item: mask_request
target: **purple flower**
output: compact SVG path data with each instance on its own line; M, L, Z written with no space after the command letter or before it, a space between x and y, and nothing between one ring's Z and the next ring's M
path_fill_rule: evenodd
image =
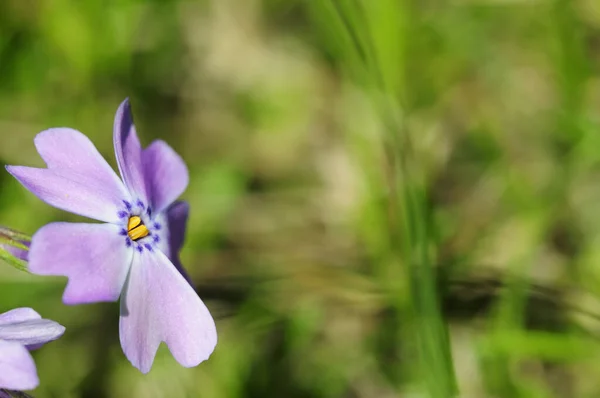
M39 382L34 361L28 350L38 347L61 336L64 332L65 328L56 322L44 319L36 312L29 308L18 308L0 315L0 388L12 390L28 390L36 388Z
M52 223L42 228L33 236L29 256L29 268L33 273L45 275L63 275L69 278L63 297L65 304L76 304L118 300L121 295L120 340L124 353L134 366L144 373L149 371L160 343L164 341L177 361L185 367L195 366L209 357L217 342L216 326L208 310L186 279L177 256L183 242L188 211L188 203L175 201L188 185L188 171L180 156L163 141L155 141L145 149L141 148L132 119L129 102L125 100L117 110L114 126L114 148L123 183L85 135L75 130L67 128L49 129L35 136L35 146L48 167L44 169L7 165L7 170L29 190L50 205L74 213L105 222L101 224L73 223Z

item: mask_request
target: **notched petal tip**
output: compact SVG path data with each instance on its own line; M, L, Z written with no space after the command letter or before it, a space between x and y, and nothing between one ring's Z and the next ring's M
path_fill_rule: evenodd
M218 340L217 335L216 328L213 322L212 328L209 326L205 326L206 330L211 330L202 338L197 340L197 342L190 342L187 348L182 349L178 346L179 342L172 344L166 343L169 349L179 364L187 368L195 367L208 360L214 352L216 348Z
M150 369L160 343L165 342L173 356L183 367L193 367L208 359L214 350L217 342L217 335L215 323L208 309L195 292L164 254L159 251L141 254L135 258L131 269L129 281L122 297L122 310L126 309L127 313L122 312L120 322L120 338L123 351L132 364L143 373L147 373Z
M77 136L78 138L82 138L89 141L89 138L79 131L72 128L66 127L53 127L42 131L37 134L34 138L34 144L36 148L39 146L44 146L44 140L53 140L57 138L60 139L61 135L65 137L70 136Z
M67 128L53 128L38 134L34 141L39 154L46 164L48 168L40 168L6 165L6 170L28 190L45 202L60 209L105 222L118 222L117 210L121 205L121 201L128 196L127 190L110 166L87 137L78 131Z

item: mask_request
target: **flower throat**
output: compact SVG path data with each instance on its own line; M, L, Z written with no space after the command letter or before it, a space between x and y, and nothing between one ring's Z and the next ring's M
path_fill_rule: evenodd
M139 216L133 216L129 218L128 225L127 230L128 228L128 236L134 241L141 239L149 235L149 231Z

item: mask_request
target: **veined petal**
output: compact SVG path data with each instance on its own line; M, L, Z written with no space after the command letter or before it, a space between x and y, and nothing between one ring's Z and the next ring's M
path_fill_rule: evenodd
M115 152L119 169L122 177L131 195L137 200L141 200L143 203L148 204L148 196L144 178L141 144L137 136L131 112L130 104L128 98L120 104L115 116L113 139Z
M121 301L120 336L121 344L126 356L141 372L146 373L150 370L159 344L164 341L177 361L185 367L194 367L208 358L216 346L217 338L215 323L207 308L196 293L161 251L135 253L126 288Z
M0 326L25 321L42 319L40 315L34 310L30 308L17 308L1 314L0 315Z
M43 275L56 275L67 276L69 280L63 296L64 304L77 304L110 301L117 301L125 281L132 259L132 250L125 245L126 238L120 234L119 226L108 224L60 223L49 224L43 227L33 236L29 256L29 268L32 273Z
M65 328L56 322L45 319L32 319L6 324L0 324L0 340L16 342L25 346L38 346L57 339L64 333Z
M175 201L185 190L189 182L189 177L188 170L182 158L167 144L162 140L155 141L142 152L142 156L146 185L152 206L153 211L157 213L161 212Z
M53 206L71 212L95 219L108 222L118 222L118 210L123 200L129 198L128 192L115 173L86 136L75 130L67 128L57 128L44 131L37 135L34 142L39 153L49 168L44 169L15 166L7 166L7 170L29 190L41 199Z
M46 322L46 320L42 320L41 316L34 310L30 308L16 308L0 315L0 331L3 326L34 321L42 321ZM51 334L49 338L32 344L21 341L22 344L26 344L27 349L32 350L39 348L47 342L54 340L62 335L65 329L62 325L52 321L47 321L53 324L48 324L49 328L41 333ZM0 340L11 340L11 339L0 336Z
M169 259L186 280L191 284L191 280L184 268L180 260L179 253L184 243L186 231L186 227L189 211L189 204L184 201L178 201L174 203L165 211L164 224L166 224L165 233L166 238L159 242L159 248Z
M27 390L34 389L39 383L36 368L33 359L26 348L20 344L13 342L9 342L0 340L0 388L15 390Z
M88 185L78 181L76 177L65 173L59 174L53 170L18 166L6 166L7 171L11 174L26 188L45 202L60 209L101 221L117 223L119 221L118 212L119 206L122 206L122 197L118 193L109 191L104 187L91 180Z
M52 128L38 134L33 141L40 155L46 163L48 168L58 172L62 170L80 178L82 182L93 181L113 192L117 193L121 200L127 198L127 192L124 185L115 172L94 146L87 136L76 130L68 128Z

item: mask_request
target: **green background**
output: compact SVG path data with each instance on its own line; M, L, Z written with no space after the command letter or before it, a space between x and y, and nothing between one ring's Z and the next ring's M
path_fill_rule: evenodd
M139 136L145 145L160 137L177 150L188 164L191 180L184 197L192 207L182 259L217 322L220 343L210 360L191 370L179 366L162 345L151 372L144 376L127 362L118 343L118 304L66 306L60 302L66 280L30 275L0 264L0 311L27 305L68 327L65 336L34 353L41 381L35 397L372 398L411 397L600 397L600 207L600 4L595 0L218 0L197 1L3 0L0 4L0 162L43 167L32 138L47 127L69 126L86 133L113 166L112 119L119 102L130 96ZM45 205L4 172L0 174L0 224L31 234L49 221L81 219Z

